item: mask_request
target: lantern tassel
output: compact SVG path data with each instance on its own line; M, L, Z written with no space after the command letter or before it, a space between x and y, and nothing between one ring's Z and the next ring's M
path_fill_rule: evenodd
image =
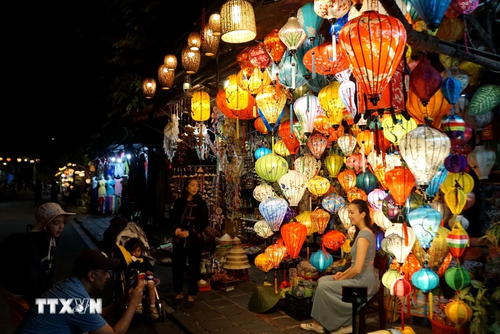
M404 332L404 315L405 317L404 310L404 306L401 306L401 328Z
M295 82L295 62L292 62L292 90L295 90L296 87Z
M362 144L361 147L362 164L362 170L364 174L366 170L365 165L366 162L365 161L366 157L365 159L365 145L364 147L365 141L363 140L361 144Z
M275 269L274 274L275 291L276 295L278 293L277 284L277 269Z
M290 110L290 136L293 136L293 103L291 103L289 108Z
M239 139L239 114L236 119L236 138Z
M280 88L279 73L276 73L276 95L279 96L280 94ZM262 94L264 91L264 87L262 87Z
M433 295L432 291L429 291L429 318L432 319L433 319Z
M253 116L255 119L258 115L257 114L257 108L255 100L254 99L254 104L252 110L253 108Z
M312 62L311 77L314 78L315 74L315 53L316 52L312 51Z
M403 222L403 226L404 238L405 246L408 246L408 233L407 226L406 222Z
M335 31L335 27L332 23L332 56L333 61L337 61L337 55L336 44Z

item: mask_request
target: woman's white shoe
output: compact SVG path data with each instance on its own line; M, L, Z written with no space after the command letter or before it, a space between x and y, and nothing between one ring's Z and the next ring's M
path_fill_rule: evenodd
M321 326L314 325L314 323L303 323L305 324L300 324L300 328L304 330L317 332L318 333L325 333L325 329Z
M329 334L349 334L353 332L352 325L344 327L340 327L337 331L333 331Z

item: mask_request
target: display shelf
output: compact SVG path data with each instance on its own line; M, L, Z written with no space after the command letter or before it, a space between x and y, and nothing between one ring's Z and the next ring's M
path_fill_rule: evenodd
M257 222L260 220L248 218L239 218L240 220L252 222Z

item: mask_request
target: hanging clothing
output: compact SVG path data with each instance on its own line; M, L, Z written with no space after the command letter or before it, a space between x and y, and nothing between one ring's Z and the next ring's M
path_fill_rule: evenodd
M114 177L117 178L121 178L124 174L125 176L125 164L122 162L117 162L114 167Z
M106 180L102 179L98 181L98 186L99 184L98 191L98 197L105 197L106 195L106 187L107 183Z
M111 178L106 181L106 196L111 196L115 195L115 187L114 189L115 184L115 180Z
M115 195L117 196L121 196L122 194L122 178L119 178L114 180L115 182L114 191L115 189Z

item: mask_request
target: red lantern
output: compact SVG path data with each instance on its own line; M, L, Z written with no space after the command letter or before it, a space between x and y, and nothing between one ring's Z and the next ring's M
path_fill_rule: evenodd
M410 170L402 166L398 166L391 170L386 173L385 178L386 184L397 205L399 206L403 206L411 191L415 184L415 179L413 175Z
M335 230L331 230L329 231L323 235L322 240L322 244L326 247L330 249L335 251L337 250L345 243L346 239L345 235L339 231Z
M455 18L461 15L467 15L472 13L477 7L480 1L476 0L451 0L450 4L448 8L445 13L446 16L450 18Z
M395 72L403 55L406 43L406 31L402 23L398 20L392 17L370 10L365 12L358 17L349 21L344 25L339 34L339 43L345 51L354 76L372 103L376 105L382 93L386 88ZM370 44L365 42L370 40Z
M279 64L286 50L286 46L281 40L279 36L279 29L273 29L264 39L264 45L272 60L277 65Z
M247 120L253 119L257 117L257 115L254 115L254 110L255 100L249 93L248 98L248 106L241 110L233 110L228 107L226 101L226 94L224 90L220 89L216 97L216 102L217 106L222 113L226 116L232 119Z
M331 217L329 213L323 209L317 208L311 214L311 220L314 226L314 228L319 234L323 234ZM332 186L329 187L332 188Z
M290 120L288 120L284 122L279 126L279 134L285 145L291 154L295 154L297 153L300 146L300 142L296 139L295 133L291 134L290 131Z
M356 187L352 187L348 192L347 190L347 197L349 202L351 202L357 199L361 199L362 200L367 201L367 195L365 191L361 189Z
M252 65L256 67L260 68L261 71L263 71L269 66L273 63L273 60L268 53L263 43L260 43L250 48L249 53L249 58Z
M411 280L413 273L421 269L421 265L417 258L413 254L409 254L405 262L401 268L401 269L404 273L406 279Z
M332 41L326 41L326 42L307 51L303 58L303 62L305 66L308 70L312 72L312 57L314 53L315 72L326 76L332 76L349 68L349 64L345 52L340 45L337 45L337 60L333 62L333 56Z
M249 67L253 67L252 63L250 61L249 57L249 53L250 47L245 47L241 52L237 54L236 59L241 69L244 69Z
M297 222L291 222L286 224L282 225L281 230L281 235L288 253L293 260L298 257L303 244L307 235L307 228L304 224Z
M260 117L257 117L254 122L254 126L256 130L263 134L268 134L268 131L263 121Z
M341 125L339 125L337 129L333 128L333 127L329 129L329 135L328 140L331 142L338 140L338 138L339 138L344 135L344 127Z
M411 72L410 77L410 90L418 96L424 106L426 106L430 99L440 88L442 78L440 74L437 70L433 68L429 59L427 58L425 53L423 53L419 62L415 69Z
M412 289L412 285L411 284L408 280L403 277L401 277L397 279L391 284L391 288L390 290L391 294L400 297L404 297L410 295Z
M360 174L363 170L363 168L366 169L367 167L367 160L359 153L355 153L346 158L346 159L345 163L348 168L355 171L356 174Z
M307 139L307 145L309 148L311 152L315 157L316 159L320 159L321 156L327 147L328 141L323 135L319 133L316 133Z

